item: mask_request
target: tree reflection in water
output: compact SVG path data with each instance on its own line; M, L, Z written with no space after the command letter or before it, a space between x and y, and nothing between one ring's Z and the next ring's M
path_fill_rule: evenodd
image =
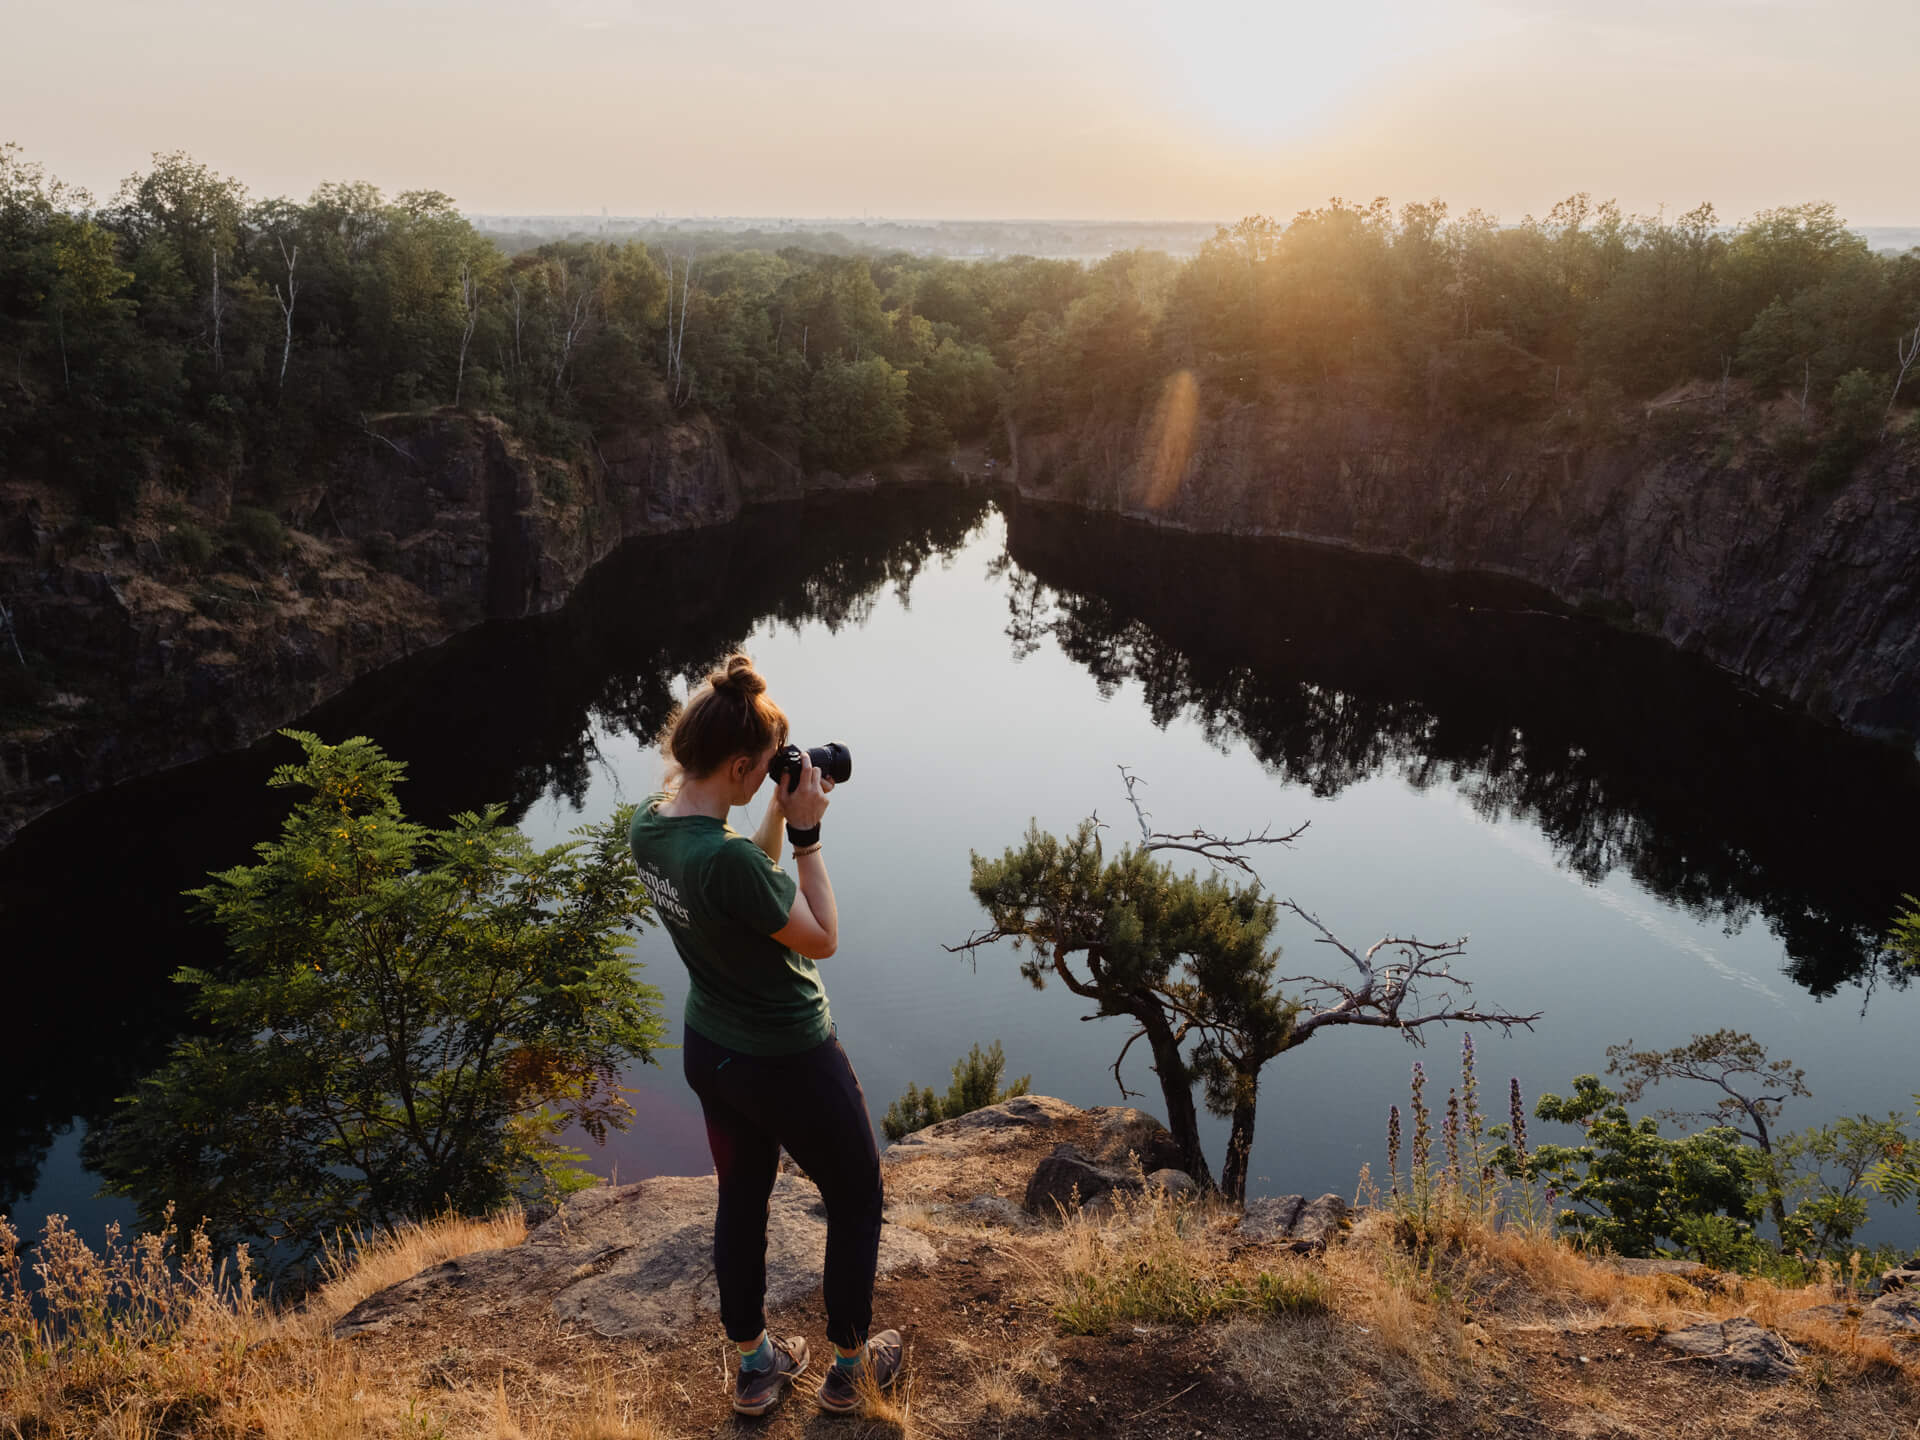
M489 801L506 801L516 822L541 796L555 792L577 806L590 786L600 733L653 736L672 710L676 681L699 672L764 624L825 624L832 632L860 624L889 587L905 602L921 568L959 550L990 512L985 491L944 488L757 510L732 526L633 542L594 570L561 613L533 620L490 624L369 678L298 722L329 739L368 733L410 767L401 800L412 818L432 825ZM251 748L80 799L32 825L0 858L0 922L10 1009L0 1051L0 1215L33 1192L53 1136L72 1121L96 1118L157 1062L188 1020L169 976L181 966L221 964L217 935L188 919L180 892L214 870L247 861L251 845L277 827L288 797L264 786L271 769L297 752L277 736Z
M1419 788L1450 785L1487 819L1519 818L1539 828L1565 867L1592 882L1622 869L1650 893L1734 931L1759 915L1783 944L1787 975L1817 997L1906 977L1884 958L1881 941L1903 891L1915 888L1920 859L1901 819L1916 799L1915 764L1900 750L1840 735L1742 690L1709 664L1565 610L1528 585L1434 574L1410 565L1281 541L1198 537L1048 506L1021 505L1009 512L1009 637L1018 656L1049 640L1090 672L1105 694L1134 681L1157 725L1190 716L1216 746L1244 745L1273 772L1324 797L1386 771Z
M1193 537L1069 511L1008 506L1008 552L989 572L1005 589L1016 656L1055 643L1107 690L1136 681L1157 724L1190 715L1217 747L1244 746L1277 774L1327 796L1383 772L1459 791L1483 814L1537 824L1567 867L1592 880L1623 869L1650 892L1734 928L1759 915L1781 939L1791 978L1818 996L1875 982L1878 938L1920 865L1898 822L1920 789L1907 756L1825 731L1740 691L1714 670L1654 642L1571 616L1522 585L1432 575L1409 566L1280 542ZM861 495L756 512L728 527L632 543L595 570L560 614L484 627L373 677L299 722L328 738L367 733L410 766L403 802L425 824L497 799L518 819L542 796L587 797L603 735L651 737L668 717L678 685L765 625L858 627L891 588L905 604L922 569L964 547L990 513L984 492L948 489ZM237 862L278 824L286 798L263 783L293 747L279 740L82 799L35 824L0 859L0 928L11 1011L0 1054L0 1213L32 1191L56 1128L98 1115L159 1059L184 1022L173 970L221 961L216 935L188 921L180 891Z

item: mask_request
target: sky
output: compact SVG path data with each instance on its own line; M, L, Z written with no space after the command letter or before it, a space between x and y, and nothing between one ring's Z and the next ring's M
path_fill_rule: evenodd
M846 0L121 0L0 0L0 133L54 173L105 198L153 152L183 150L264 195L304 196L330 178L447 191L470 213L1203 220L1291 213L1329 198L1441 199L1513 222L1581 189L1644 214L1711 201L1728 220L1773 205L1829 199L1856 225L1920 223L1920 110L1915 103L1920 7L1916 0L1382 0L970 0L965 6Z

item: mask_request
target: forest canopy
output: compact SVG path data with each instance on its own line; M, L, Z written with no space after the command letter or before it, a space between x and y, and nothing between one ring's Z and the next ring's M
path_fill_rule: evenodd
M800 248L732 250L567 239L506 252L438 193L328 182L303 202L261 197L185 154L158 155L104 202L56 179L12 145L0 146L0 466L61 483L98 519L114 519L142 480L222 470L268 505L301 466L359 438L380 413L454 405L497 412L535 443L564 453L587 448L603 428L698 414L812 465L851 470L987 434L1000 417L1040 430L1138 413L1149 388L1186 369L1215 404L1294 390L1311 398L1353 397L1434 423L1491 427L1581 405L1604 410L1696 378L1786 398L1842 464L1872 442L1920 379L1901 370L1920 334L1920 254L1875 255L1826 203L1780 207L1728 225L1706 204L1676 216L1635 217L1579 194L1514 226L1440 203L1331 202L1282 222L1255 215L1221 230L1189 261L1129 250L1092 264L1025 257L976 262Z

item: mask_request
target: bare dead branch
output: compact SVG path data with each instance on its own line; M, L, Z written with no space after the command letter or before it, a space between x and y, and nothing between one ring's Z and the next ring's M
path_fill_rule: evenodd
M457 409L463 388L465 362L469 346L476 327L480 306L479 283L470 258L462 262L459 280L461 303L464 320L459 353L453 404Z
M1289 898L1280 904L1319 932L1316 943L1328 944L1343 954L1360 974L1357 985L1311 975L1279 980L1280 984L1306 984L1305 996L1327 996L1326 1004L1310 1005L1294 1020L1294 1031L1301 1039L1328 1025L1359 1025L1398 1029L1413 1043L1423 1043L1422 1027L1450 1022L1496 1026L1509 1033L1515 1026L1530 1029L1543 1012L1485 1011L1455 1003L1454 990L1471 993L1471 983L1451 973L1447 962L1464 953L1465 938L1436 942L1397 936L1385 937L1362 953L1342 940L1316 916ZM1420 989L1438 987L1438 993L1423 999ZM1398 957L1383 962L1382 951Z
M965 941L952 945L943 944L942 948L948 953L965 954L977 972L977 951L1005 939L1020 938L1013 933L994 926L990 929L972 932Z
M1139 1098L1142 1092L1133 1092L1124 1083L1121 1073L1121 1066L1134 1043L1146 1034L1144 1027L1134 1031L1124 1044L1112 1067L1115 1080L1122 1098Z
M417 463L417 459L407 449L390 438L377 432L372 426L367 416L363 412L359 418L360 428L365 435L384 444L410 463Z
M1891 422L1898 395L1909 371L1920 357L1920 323L1916 323L1910 338L1904 334L1896 338L1896 348L1899 365L1883 421L1883 438Z
M13 612L0 600L0 631L4 631L14 650L21 666L25 669L26 663L18 638Z
M292 322L299 286L295 276L299 246L288 247L284 236L276 236L287 274L286 290L283 295L277 282L273 286L273 293L283 311L284 325L283 357L278 377L278 385L283 390L291 350Z
M1136 789L1145 783L1122 764L1119 769L1141 833L1141 849L1148 852L1174 850L1199 855L1211 864L1237 869L1249 875L1256 875L1252 862L1242 851L1255 846L1271 845L1290 846L1308 829L1311 822L1305 822L1291 831L1275 835L1270 826L1257 833L1235 838L1225 837L1200 829L1178 834L1152 829L1150 812L1146 812Z

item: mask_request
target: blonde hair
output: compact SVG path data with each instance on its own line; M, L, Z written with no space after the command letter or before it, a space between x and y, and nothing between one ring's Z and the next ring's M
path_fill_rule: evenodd
M667 789L675 790L682 774L702 779L741 754L756 755L770 744L786 744L789 731L788 720L781 708L766 695L766 684L745 653L735 652L718 668L712 671L670 718L662 732L661 747L668 760Z

